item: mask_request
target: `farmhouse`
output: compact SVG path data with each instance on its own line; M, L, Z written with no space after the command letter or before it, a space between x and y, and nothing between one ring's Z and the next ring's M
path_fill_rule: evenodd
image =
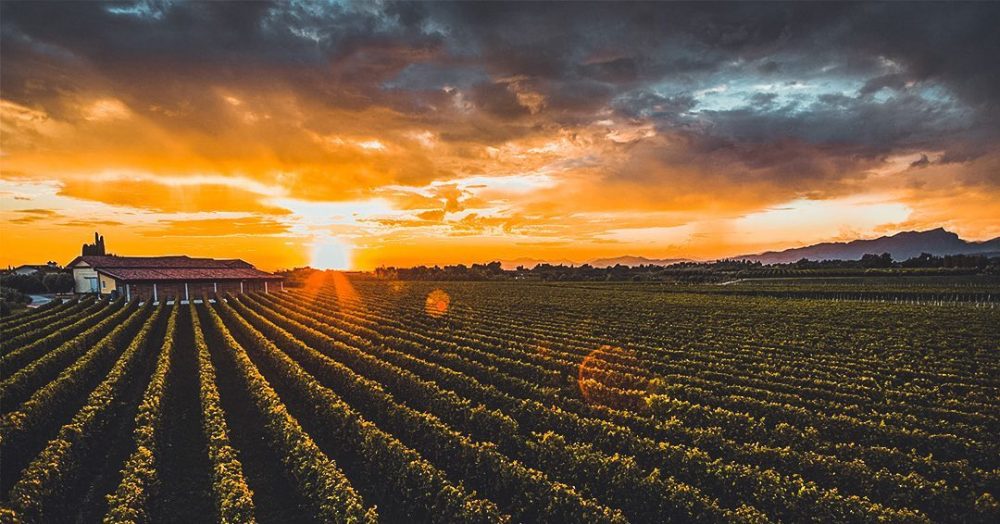
M130 299L135 298L155 301L177 299L186 300L200 297L205 294L224 293L265 292L283 287L281 277L259 270L243 260L235 259L224 260L183 256L133 257L109 255L81 255L67 265L72 271L75 283L74 288L76 293L98 293L102 295L116 294Z
M73 273L75 293L124 296L128 299L151 300L155 301L176 299L187 300L200 297L205 294L224 293L267 292L277 287L283 289L283 281L281 277L254 268L251 264L239 259L217 259L180 256L135 257L107 254L103 236L96 234L94 244L83 244L82 253L65 267Z

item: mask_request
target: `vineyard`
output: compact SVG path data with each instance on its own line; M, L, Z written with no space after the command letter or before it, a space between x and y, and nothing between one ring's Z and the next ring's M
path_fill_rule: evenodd
M340 274L320 273L303 288L278 293L219 296L194 303L145 303L79 298L0 319L0 522L639 522L1000 522L1000 313L991 290L973 290L969 301L847 300L781 293L659 292L638 283L570 285L521 282L385 282L348 279Z

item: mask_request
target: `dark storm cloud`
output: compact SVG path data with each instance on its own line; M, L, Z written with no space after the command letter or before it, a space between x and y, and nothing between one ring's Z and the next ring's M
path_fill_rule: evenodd
M656 118L660 120L675 120L678 116L686 113L693 109L697 104L696 100L689 94L683 94L672 96L665 96L646 90L637 90L625 94L617 98L613 104L613 108L623 117L632 119L649 118Z
M932 146L941 138L959 135L965 130L970 115L951 104L931 101L916 95L901 95L882 102L859 98L834 99L832 104L821 101L804 106L795 105L773 108L768 104L758 104L756 99L774 101L765 94L757 94L748 106L728 111L710 111L704 116L713 123L711 133L733 139L757 144L792 139L817 144L829 144L844 147L852 147L854 151L874 154L885 154L896 148L915 148Z
M1000 91L1000 68L993 63L1000 54L1000 5L881 4L738 4L732 5L653 4L627 5L532 4L514 9L500 4L460 4L435 7L435 15L449 21L453 37L470 45L497 75L531 75L552 81L542 85L552 107L558 107L565 96L575 97L574 104L584 106L579 99L588 98L601 105L609 98L606 90L574 89L596 81L608 86L628 114L635 116L656 113L666 97L684 98L714 82L755 74L789 80L801 78L849 80L857 86L846 92L833 87L815 94L821 101L838 103L848 114L816 107L799 113L748 115L717 113L713 128L734 136L781 138L783 128L789 138L802 133L811 141L851 142L853 132L866 146L881 140L884 148L953 136L957 118L966 119L966 128L994 128L987 140L995 140L994 118ZM939 88L943 94L919 98L906 88L910 84ZM871 100L884 89L898 95L898 100ZM775 102L773 94L761 93L753 102L767 109L766 99ZM676 90L647 93L665 80ZM978 109L975 115L960 113L962 106Z
M393 6L381 12L305 3L227 2L158 3L154 6L89 2L3 3L4 97L17 101L38 100L38 91L63 92L90 88L95 84L109 84L124 97L167 104L184 100L199 105L205 84L291 84L305 96L325 100L329 105L377 103L380 92L370 88L401 71L406 65L433 55L440 42L438 35L411 26L414 22L405 6Z
M907 80L904 75L896 73L892 73L868 79L858 93L863 96L869 96L878 92L884 88L888 88L893 90L900 91L905 87Z
M997 145L1000 110L1000 31L1000 4L764 4L418 3L352 4L301 2L2 3L3 8L3 98L61 115L60 99L75 91L104 89L155 118L152 107L177 115L191 108L189 121L175 115L173 123L210 131L214 121L199 120L198 113L217 113L220 102L205 86L250 86L253 90L286 89L316 104L333 107L385 106L426 124L442 124L441 138L493 143L549 126L581 126L613 116L652 122L664 134L680 133L696 144L726 144L740 162L775 162L777 172L793 171L782 158L745 158L752 146L794 142L811 152L823 150L823 158L887 155L895 151L935 148L945 150L945 160L972 159ZM823 161L823 170L802 168L804 177L840 164ZM525 94L540 96L539 106L528 109ZM506 125L495 122L534 119L532 124Z
M529 114L529 109L519 103L517 96L508 82L483 82L472 87L471 94L471 99L480 109L494 116L505 119L510 119Z

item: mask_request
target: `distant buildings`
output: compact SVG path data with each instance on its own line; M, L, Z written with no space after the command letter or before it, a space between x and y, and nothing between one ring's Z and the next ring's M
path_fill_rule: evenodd
M176 299L185 300L198 298L205 294L226 293L267 292L283 286L282 277L256 269L251 264L239 259L224 259L196 258L184 256L131 257L105 254L104 238L95 234L95 244L84 244L82 253L65 267L73 272L75 293L116 294L131 299L160 301Z
M9 274L24 275L30 275L40 273L52 272L61 270L61 267L55 261L50 261L46 264L42 265L20 265L9 270Z

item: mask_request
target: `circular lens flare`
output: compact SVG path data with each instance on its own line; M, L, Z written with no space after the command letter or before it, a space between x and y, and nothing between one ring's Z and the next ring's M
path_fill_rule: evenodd
M645 399L649 385L649 379L641 375L641 364L635 352L607 345L603 345L586 356L579 366L577 381L581 396L588 404L605 406L611 408L638 411L645 408Z
M439 318L448 313L451 299L447 292L440 289L436 289L428 294L425 304L425 311L430 317Z

